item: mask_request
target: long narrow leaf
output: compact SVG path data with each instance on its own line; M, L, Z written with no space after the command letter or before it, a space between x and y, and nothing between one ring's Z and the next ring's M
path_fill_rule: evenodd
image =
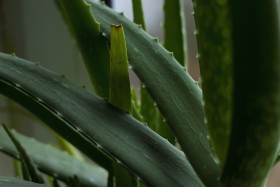
M73 144L87 153L94 148L89 143L85 145L81 144L84 136L91 144L95 143L98 148L105 151L127 167L134 173L140 177L147 185L154 186L202 186L202 184L196 175L184 154L141 123L128 114L117 109L98 97L66 80L65 78L57 75L37 65L11 55L0 54L0 92L10 98L27 108L44 121L54 130L60 134Z
M131 110L131 97L130 84L128 70L128 61L127 52L124 33L123 28L121 25L112 25L111 28L110 51L110 79L109 98L109 102L118 108L126 112L130 112Z
M215 186L219 185L218 178L221 172L220 168L214 160L211 151L207 137L207 129L204 123L204 111L202 103L202 94L200 88L196 83L184 69L169 52L160 45L157 40L153 38L136 25L124 17L114 12L107 7L93 1L88 1L92 6L92 12L97 20L101 23L101 30L109 35L110 27L110 23L121 23L124 27L127 43L129 61L133 69L144 84L151 95L156 102L160 110L170 126L188 158L190 162L200 177L207 186Z
M110 51L110 75L109 102L121 110L125 112L131 112L131 97L130 84L128 70L128 61L126 45L124 33L122 25L111 25ZM117 187L128 186L133 187L136 181L132 174L128 171L122 166L115 162L113 165L113 169L115 178L113 178Z
M45 172L45 173L56 177L63 181L67 181L68 177L76 175L78 176L83 187L95 186L106 187L107 173L102 168L95 167L90 164L75 159L70 156L65 152L63 152L49 145L44 144L20 134L15 131L11 131L14 135L21 143L24 148L28 150L28 154L41 171ZM3 128L0 128L0 150L5 153L10 155L16 158L19 158L19 154L17 150L8 136L5 132Z
M202 80L203 95L205 104L206 120L211 143L220 165L223 166L225 158L227 153L227 149L230 137L230 129L232 106L232 47L229 9L227 3L221 4L216 1L212 1L196 0L195 15L197 28L195 33L197 37L199 54L198 55Z
M173 52L175 57L182 66L188 66L188 61L187 48L186 27L185 29L184 1L182 0L165 0L164 3L164 47L168 50Z
M260 187L264 186L269 172L279 150L280 128L280 75L279 71L280 67L280 47L279 6L278 1L271 0L265 1L257 0L252 3L240 0L229 0L229 3L232 28L233 54L233 79L234 83L233 90L232 132L226 161L222 177L222 181L229 187L237 186L242 187ZM260 14L260 12L265 12L265 14Z
M3 126L6 132L12 141L19 153L21 160L21 161L26 167L26 173L27 171L30 177L30 181L32 182L39 183L44 183L44 181L41 174L39 172L37 168L34 164L32 160L27 153L25 149L17 139L8 128L5 125Z
M136 24L140 24L145 31L146 29L144 18L144 15L142 5L142 1L140 0L132 0L133 14L133 20Z

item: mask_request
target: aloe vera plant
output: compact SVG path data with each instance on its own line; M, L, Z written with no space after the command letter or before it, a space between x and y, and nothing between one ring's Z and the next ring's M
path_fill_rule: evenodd
M183 0L165 0L164 12L165 16L164 28L165 34L164 48L156 38L152 37L145 31L146 26L143 16L141 0L133 0L134 23L121 14L114 11L101 2L90 0L55 0L57 6L79 48L95 91L94 93L69 81L65 77L56 74L38 64L20 58L15 55L0 53L0 93L21 105L38 117L55 132L73 145L92 161L79 160L73 156L67 147L68 153L62 150L32 139L6 127L0 130L0 150L18 160L20 164L16 171L22 179L0 176L0 186L38 187L43 186L60 186L59 180L72 187L110 186L170 186L219 187L223 186L258 187L264 186L269 172L278 158L280 131L280 57L279 53L280 47L279 13L276 0L246 2L239 0L216 0L212 1L194 0L194 15L197 27L195 33L197 37L202 84L202 90L188 73L187 64L186 41L182 6ZM142 83L141 98L136 97L136 90L130 87L128 69L128 62ZM41 171L52 178L49 182L41 177Z

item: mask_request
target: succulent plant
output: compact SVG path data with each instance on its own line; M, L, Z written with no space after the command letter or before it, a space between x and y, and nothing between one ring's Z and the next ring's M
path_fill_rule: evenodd
M134 23L121 14L116 12L101 2L92 0L55 0L57 5L81 53L95 91L94 93L43 67L39 64L22 59L13 54L0 53L0 93L21 105L37 116L62 138L68 141L92 161L80 160L59 149L30 138L6 127L0 130L0 150L20 161L17 170L22 179L0 176L0 186L38 187L43 186L60 186L62 180L69 187L114 186L197 186L218 187L222 186L237 187L259 187L264 186L269 172L278 159L278 144L280 137L280 89L279 20L277 0L247 2L239 0L216 0L212 1L194 0L193 4L199 52L197 56L200 63L202 88L192 79L187 70L186 38L184 27L184 13L182 9L182 0L165 0L164 10L165 20L164 24L165 40L163 45L155 38L149 35L145 30L141 1L133 0ZM137 74L142 83L140 98L135 95L137 91L130 86L128 67ZM50 183L41 176L41 171L51 177ZM69 154L73 149L68 147Z

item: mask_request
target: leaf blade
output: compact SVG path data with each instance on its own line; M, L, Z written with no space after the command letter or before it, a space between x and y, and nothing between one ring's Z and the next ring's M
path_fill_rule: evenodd
M200 63L200 67L202 82L203 97L205 104L206 121L211 144L214 154L216 154L219 164L223 167L227 152L230 135L232 112L232 88L233 84L232 71L232 48L231 27L228 3L220 4L214 1L207 1L196 0L195 15L197 26L196 32L198 43L198 56Z
M128 62L126 45L124 33L123 28L121 25L111 25L110 54L110 79L109 98L109 102L118 108L126 112L130 112L131 110L131 97L130 84L128 70Z
M85 138L92 143L87 145L83 151L88 151L95 142L99 149L102 149L127 166L132 172L136 174L149 185L172 185L176 184L184 186L193 185L202 186L201 182L196 175L184 154L141 123L128 114L116 109L103 100L87 91L76 86L62 77L54 74L47 70L37 65L19 58L4 54L0 54L0 92L5 95L11 98L31 111L43 120L53 129L64 136L68 140L79 148L84 148L84 145L80 145L80 138L76 137L74 141L72 137L67 137L72 131ZM48 93L45 92L45 85L48 85ZM92 122L89 125L88 121Z
M184 4L184 0L165 0L164 3L164 47L168 50L172 52L173 52L175 57L182 66L188 66L187 43L186 31L185 26Z

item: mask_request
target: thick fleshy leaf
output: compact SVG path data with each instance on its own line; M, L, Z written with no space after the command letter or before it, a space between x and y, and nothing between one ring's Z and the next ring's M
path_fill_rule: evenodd
M92 6L92 12L97 20L101 23L101 30L109 36L110 28L110 24L122 24L124 28L127 43L128 55L129 61L133 69L140 79L144 84L151 95L156 102L158 107L173 131L177 139L192 165L206 186L216 186L220 184L217 179L222 171L213 158L207 137L207 129L204 123L204 111L202 103L202 94L200 88L196 83L184 69L176 60L173 55L163 48L157 40L149 35L136 25L123 16L114 12L107 7L93 1L88 1Z
M232 106L232 47L229 9L227 3L222 4L217 1L213 1L195 0L196 4L194 9L197 28L195 32L198 42L198 50L199 52L197 56L199 58L202 83L203 94L205 105L206 121L208 128L208 132L210 137L210 141L218 162L223 168L224 161L227 153L227 149L230 137Z
M54 130L65 138L71 143L89 155L93 146L108 153L118 161L123 164L142 179L147 185L154 186L202 186L202 184L196 175L184 154L165 140L141 123L128 114L117 109L102 99L92 94L88 91L75 85L61 76L55 74L31 62L10 55L0 54L0 92L6 96L14 100L28 109L44 121ZM82 139L84 138L90 143L87 143Z
M242 187L263 187L266 181L269 170L270 171L279 150L280 128L280 65L280 47L279 6L278 1L270 0L265 2L258 0L251 3L247 1L237 0L229 0L229 4L232 29L233 53L233 80L234 84L233 89L233 102L232 129L230 143L223 173L221 180L229 187L237 186Z
M46 187L48 186L44 184L40 184L26 181L16 178L0 176L0 186L3 187Z
M92 165L88 163L77 160L73 158L65 152L60 151L52 146L44 144L20 134L15 131L12 131L14 135L21 143L23 147L27 150L30 157L38 167L40 170L48 174L56 177L63 181L67 181L68 177L76 175L79 177L82 186L86 187L93 186L101 186L105 187L107 182L107 175L106 171L98 167ZM0 128L0 150L16 158L20 158L17 150L8 136L5 132L3 128Z
M109 102L116 107L125 112L131 112L131 96L129 76L128 69L128 61L126 45L124 33L122 25L111 25L110 51L110 79L109 98ZM111 183L115 182L115 186L118 187L128 186L132 187L136 185L136 180L133 175L122 166L117 163L114 163L113 166L114 177Z

